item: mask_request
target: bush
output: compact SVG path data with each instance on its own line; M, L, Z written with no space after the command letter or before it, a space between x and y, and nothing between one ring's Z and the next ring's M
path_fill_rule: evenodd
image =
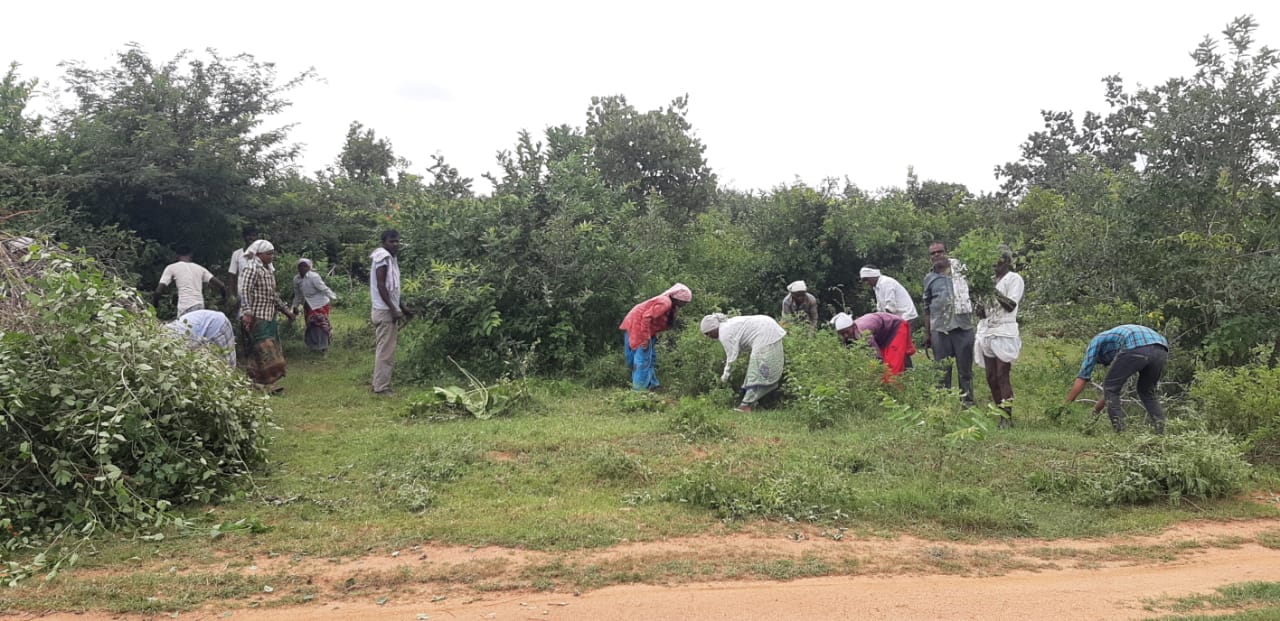
M682 318L683 328L659 339L657 362L657 373L660 381L674 393L689 396L703 395L720 386L719 378L725 361L724 349L717 340L711 339L700 332L698 324L701 317L690 314ZM729 385L740 386L745 373L745 365L739 362Z
M0 480L5 481L0 497L0 526L17 535L7 540L6 550L47 545L68 533L92 534L104 529L157 526L175 520L167 509L177 503L210 501L229 489L263 459L263 438L259 433L269 414L266 398L251 391L245 378L210 351L191 349L148 314L135 312L144 306L132 292L82 259L47 258L33 262L32 276L25 284L7 283L6 298L26 288L23 327L0 334ZM18 326L14 316L5 323Z
M1241 447L1227 435L1198 431L1189 431L1182 434L1159 436L1145 434L1119 441L1129 443L1104 456L1101 465L1102 470L1089 476L1087 483L1094 501L1103 504L1142 504L1165 498L1172 505L1184 499L1201 498L1207 499L1227 497L1240 491L1250 472L1250 465L1243 460Z
M1198 374L1190 390L1191 396L1209 428L1227 433L1239 439L1247 440L1250 453L1255 460L1276 461L1280 456L1280 368L1270 368L1257 364L1233 369L1220 368Z
M885 392L881 380L885 367L867 346L845 347L836 333L826 328L813 332L803 326L791 326L784 342L786 357L785 381L781 387L785 396L793 401L811 428L826 428L859 416L874 416L884 411L881 405Z

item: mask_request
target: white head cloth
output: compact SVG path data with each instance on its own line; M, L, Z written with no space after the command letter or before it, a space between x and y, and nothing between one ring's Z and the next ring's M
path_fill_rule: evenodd
M806 284L803 280L799 280L791 283L787 286L787 291L791 293L803 292L807 292Z
M314 264L310 259L306 258L300 258L297 263L299 265L305 264L309 269L314 269Z
M837 331L841 331L849 328L854 325L854 320L850 314L841 312L834 316L831 322Z
M258 254L263 253L274 253L274 246L268 241L264 239L260 239L255 241L246 248L245 256L254 257Z
M877 269L869 267L863 267L860 271L860 278L866 279L869 278L877 278L881 276L881 272Z
M704 335L718 328L722 322L728 319L727 315L720 313L713 313L703 317L700 323L700 330Z

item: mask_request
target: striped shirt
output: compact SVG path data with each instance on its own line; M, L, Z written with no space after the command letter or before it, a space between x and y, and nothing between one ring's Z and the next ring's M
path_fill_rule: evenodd
M1167 340L1157 332L1145 326L1126 324L1101 332L1091 340L1086 350L1084 359L1078 377L1089 381L1096 365L1108 365L1112 363L1119 352L1149 345L1160 345L1168 349L1169 345Z

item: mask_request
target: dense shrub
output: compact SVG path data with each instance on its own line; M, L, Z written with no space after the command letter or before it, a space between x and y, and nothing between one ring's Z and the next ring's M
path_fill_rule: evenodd
M1143 434L1130 439L1122 439L1123 445L1105 455L1101 463L1102 470L1089 476L1087 487L1094 501L1103 504L1143 504L1163 499L1174 505L1183 499L1202 498L1206 499L1227 497L1240 491L1250 471L1249 464L1243 460L1241 447L1228 436L1200 431L1189 431L1184 433L1161 436Z
M1226 432L1237 438L1248 440L1251 455L1257 459L1273 461L1280 457L1280 368L1269 368L1259 364L1237 368L1223 368L1199 373L1190 390L1191 395L1205 421L1211 429Z
M786 358L786 378L782 388L785 396L793 401L811 428L824 428L858 417L873 416L883 411L884 385L880 382L885 368L869 347L862 345L847 347L841 344L841 339L831 330L825 327L815 332L804 326L791 325L784 343Z
M657 352L657 374L663 385L676 394L691 396L706 394L721 385L719 381L725 359L724 349L717 340L711 339L700 332L698 324L701 317L688 314L681 320L683 328L662 337ZM743 361L738 363L728 385L740 386L745 373ZM627 373L623 367L619 373Z
M143 306L132 292L86 263L59 258L30 262L32 278L22 283L7 281L6 298L25 290L24 318L7 317L7 331L0 333L0 511L0 526L17 536L7 539L6 551L44 545L67 533L92 533L102 529L161 525L173 519L167 509L174 504L214 500L263 459L261 428L270 413L265 398L249 390L247 381L213 352L190 349L151 316L135 311Z

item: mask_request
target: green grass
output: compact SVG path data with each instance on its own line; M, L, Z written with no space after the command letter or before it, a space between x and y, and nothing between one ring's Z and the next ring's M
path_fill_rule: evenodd
M1082 503L1068 490L1053 490L1053 472L1072 472L1106 449L1108 434L1080 433L1088 408L1074 421L1050 421L1041 413L1059 402L1074 373L1063 352L1075 347L1048 340L1027 342L1028 358L1014 367L1017 428L959 448L948 448L929 435L902 431L886 419L864 416L834 428L809 431L804 416L784 406L743 415L712 398L678 400L670 396L638 399L627 391L620 359L618 388L586 389L561 380L531 380L532 402L509 416L482 421L469 418L434 423L404 417L405 405L420 390L398 381L398 396L385 398L369 394L372 348L363 314L335 313L335 348L326 358L303 351L298 334L288 335L289 372L283 396L273 399L275 417L269 469L257 475L247 495L218 505L182 508L198 528L168 532L163 542L113 538L94 541L75 570L38 592L33 584L14 590L11 606L22 609L167 610L262 592L263 578L224 573L266 557L341 558L386 554L429 542L474 546L492 545L557 552L705 534L745 531L816 533L906 533L942 541L1024 537L1063 538L1151 532L1186 519L1277 516L1277 507L1241 499L1108 507ZM740 576L782 579L856 571L862 560L773 557L704 561L675 558L642 564L544 565L525 569L516 583L487 570L453 576L477 589L547 588L560 580L582 588L622 582ZM926 562L937 570L1013 566L1026 561L941 555ZM390 581L432 582L446 577L426 571L389 576ZM266 528L233 530L214 539L210 528L241 520ZM74 573L125 568L137 570L84 581ZM1164 551L1113 551L1098 556L1160 556ZM160 602L146 599L156 590L177 594ZM309 591L279 591L295 601Z
M1248 582L1233 584L1217 588L1214 594L1159 600L1152 603L1148 608L1179 613L1173 616L1162 617L1163 621L1197 621L1220 620L1239 621L1270 620L1280 618L1280 582Z

